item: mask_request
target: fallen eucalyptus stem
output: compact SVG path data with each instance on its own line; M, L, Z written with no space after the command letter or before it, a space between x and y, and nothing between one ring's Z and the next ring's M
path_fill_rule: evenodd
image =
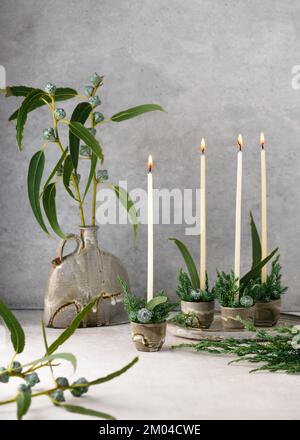
M82 377L70 384L66 377L55 377L54 372L59 363L52 361L63 360L71 363L75 372L77 365L77 361L75 356L71 353L56 353L57 348L63 344L75 331L97 302L102 299L102 295L99 295L83 308L81 312L77 315L71 323L49 347L44 326L42 322L42 331L46 352L43 357L22 365L22 364L14 359L24 350L25 344L25 337L24 332L20 324L10 310L0 300L0 316L3 320L11 334L11 339L15 352L7 368L0 366L0 383L7 383L11 378L18 377L26 381L19 386L16 395L10 399L4 401L0 401L0 406L12 403L17 403L17 418L21 420L27 412L31 404L32 399L41 396L48 396L50 400L55 406L60 407L70 412L85 415L113 420L114 417L106 413L75 405L65 403L65 391L69 391L75 397L79 397L88 392L89 387L101 384L123 374L129 369L139 360L137 356L129 363L122 368L105 376L89 381L86 378ZM32 393L32 388L41 381L36 371L37 369L49 367L54 384L51 388L34 393Z

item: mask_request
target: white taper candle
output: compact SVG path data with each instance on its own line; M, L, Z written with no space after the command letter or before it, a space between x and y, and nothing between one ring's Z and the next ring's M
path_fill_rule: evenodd
M242 135L238 135L238 141L239 150L237 156L237 174L236 197L236 205L235 228L235 252L234 271L235 277L238 278L238 284L239 286L240 270L240 264L241 242L241 208L242 186L242 161L243 155L242 151L243 143Z
M152 172L153 166L152 157L153 156L149 155L148 162L148 177L147 181L148 199L148 249L147 272L147 301L150 301L153 297L153 237L153 179Z
M205 142L202 137L201 143L200 172L200 225L201 229L200 240L200 289L205 291L206 285L206 175L205 152Z
M265 142L264 135L262 132L260 137L261 151L261 242L262 255L261 257L263 261L267 256L267 186L266 169L266 165ZM262 283L266 282L267 278L267 264L261 269L261 281Z

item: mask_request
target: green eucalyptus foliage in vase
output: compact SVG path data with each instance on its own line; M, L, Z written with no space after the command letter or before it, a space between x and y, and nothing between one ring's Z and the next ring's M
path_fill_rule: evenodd
M10 116L9 121L16 121L16 139L19 150L23 149L24 131L28 115L44 107L48 108L51 122L42 132L41 148L33 154L29 164L27 181L29 202L36 220L44 232L49 234L50 227L60 237L48 282L45 298L45 321L48 326L65 328L90 300L99 293L103 293L107 303L103 310L94 309L85 321L85 325L101 325L124 322L127 318L121 304L121 291L117 277L120 276L128 282L126 270L115 256L99 249L97 239L96 212L96 199L98 186L109 180L108 170L104 169L104 154L102 146L97 136L103 126L108 123L119 123L152 111L164 111L159 104L144 104L118 112L109 117L104 116L98 109L101 104L99 92L103 84L104 77L94 73L90 79L90 84L85 86L82 95L72 88L59 88L49 82L44 89L21 86L7 87L5 91L7 97L24 97L21 106ZM70 234L63 231L58 218L56 206L56 194L59 185L63 187L67 194L78 207L80 222L80 235ZM133 225L135 239L137 235L138 220L134 205L128 193L116 184L109 183L116 196L126 209ZM55 147L58 155L56 165L44 178L47 159L47 151ZM60 102L76 98L75 108L68 118ZM67 256L63 255L64 246L68 240L75 240L77 244L76 250ZM88 193L92 191L92 203L90 213L90 221L87 222L86 200ZM89 164L88 176L85 183L79 172L80 164ZM67 130L68 140L67 145L63 144L61 134L62 130Z

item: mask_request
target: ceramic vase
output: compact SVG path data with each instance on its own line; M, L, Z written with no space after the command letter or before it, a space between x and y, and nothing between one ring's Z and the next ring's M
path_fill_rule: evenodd
M98 227L94 226L80 227L80 235L70 235L67 240L60 240L56 250L56 256L52 263L52 268L49 276L45 294L44 309L44 322L48 327L61 328L66 328L87 303L98 294L102 294L103 298L94 308L84 321L82 326L97 326L117 324L129 322L121 301L122 297L121 287L118 281L118 276L128 283L128 276L126 271L119 259L110 253L99 248L97 235ZM76 249L67 255L63 255L66 243L72 240L76 242Z

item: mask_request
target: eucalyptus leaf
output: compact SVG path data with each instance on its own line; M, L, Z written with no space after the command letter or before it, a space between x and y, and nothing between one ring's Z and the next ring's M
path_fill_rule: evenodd
M75 405L67 404L61 404L57 405L65 409L69 412L84 415L95 417L108 420L116 420L114 417L106 413L97 411L95 410Z
M33 89L32 87L26 86L8 86L10 87L6 87L6 95L4 96L9 97L13 96L16 97L26 97Z
M47 353L48 351L48 344L46 332L46 329L45 324L43 319L41 323L42 329L42 333L44 344L46 351Z
M82 102L77 105L74 110L71 117L71 122L80 122L83 126L86 121L92 110L92 106L86 102ZM69 133L69 140L70 154L72 159L73 165L75 170L77 170L78 164L79 150L80 138L72 131L70 126Z
M102 150L102 149L99 143L96 139L90 132L89 130L82 125L82 123L78 122L74 122L70 121L69 126L71 132L75 137L80 139L89 147L90 147L93 152L99 159L102 165L104 158ZM71 143L70 145L70 155L71 153ZM79 150L79 148L77 153L78 155ZM79 141L78 144L79 146Z
M90 166L90 170L88 179L85 190L83 198L83 202L85 199L87 194L93 179L93 177L94 177L97 164L97 160L98 160L97 156L93 153L92 153L90 161L91 162Z
M125 208L128 213L130 218L133 225L134 235L134 239L136 240L137 239L138 227L138 222L137 213L134 206L134 203L126 190L125 190L121 187L117 185L111 185L114 190L117 197Z
M28 171L27 182L28 195L31 207L35 217L37 221L43 230L48 234L49 233L45 224L43 218L40 205L40 196L39 196L42 177L45 163L45 156L43 151L40 150L34 154L30 162Z
M86 315L90 313L92 309L102 297L102 295L100 294L93 298L93 300L84 307L76 316L71 323L61 334L50 346L47 352L48 355L51 354L56 351L58 347L68 340L79 326L83 320L86 316Z
M133 118L150 111L165 111L160 105L156 104L143 104L145 105L141 105L134 107L128 109L120 112L114 115L110 118L113 122L119 122Z
M186 266L190 276L193 289L197 290L200 286L200 282L198 272L196 268L196 266L192 257L189 251L184 243L179 240L175 238L170 238L170 240L174 242L178 248L186 264Z
M43 204L45 213L52 228L55 233L62 238L66 238L65 234L62 231L60 227L57 219L56 206L56 200L55 202L56 194L56 184L54 183L50 183L45 189L43 195Z
M15 316L10 310L4 303L4 302L0 300L0 317L3 321L8 330L9 330L12 344L16 353L20 353L24 350L25 344L25 335L23 329L21 325Z
M47 179L44 185L44 191L45 189L51 181L56 174L57 172L60 168L65 158L68 151L68 148L66 148L62 154L60 158L53 169L51 173Z
M157 296L153 298L146 304L147 309L152 311L157 306L161 304L166 303L168 299L167 296Z
M20 421L27 412L31 404L31 395L30 391L24 391L26 392L20 391L22 392L19 392L16 399L17 407L17 417Z
M74 372L75 371L77 367L77 361L75 356L71 353L65 352L60 353L47 354L43 357L39 358L32 362L27 364L24 364L23 367L31 366L35 366L42 363L52 362L54 360L60 359L65 360L71 363L73 367Z
M268 263L269 260L275 255L278 250L278 248L277 248L271 252L265 259L261 261L253 268L240 279L240 291L242 292L245 288L249 282L251 280L259 276L261 270L264 265Z
M252 213L250 211L250 224L251 228L252 248L252 268L254 268L261 260L262 252L260 238L258 232Z
M56 102L63 101L74 98L78 94L77 91L71 88L57 88L54 97ZM24 86L13 86L15 87L9 87L6 89L14 89L13 92L18 94L10 95L6 96L27 96L30 91L35 89ZM38 108L42 107L47 104L41 100L34 103L30 108L28 112L30 112ZM17 119L19 110L18 108L9 118L9 122L10 121ZM51 101L51 99L47 93L44 98L49 104ZM20 89L15 90L18 87ZM27 88L28 92L26 93Z
M130 363L126 365L121 369L114 372L106 376L89 382L89 386L101 384L111 380L123 374L135 364L139 359L138 357L135 357Z
M72 173L74 169L74 167L71 156L69 155L68 155L65 160L64 164L63 173L63 182L66 189L69 194L72 198L76 200L76 198L71 189L70 188L70 181Z
M25 98L21 105L21 106L18 112L16 128L16 139L19 150L22 150L23 148L22 144L24 128L26 123L28 113L34 104L41 102L41 98L44 98L48 96L43 90L37 89L33 89Z

